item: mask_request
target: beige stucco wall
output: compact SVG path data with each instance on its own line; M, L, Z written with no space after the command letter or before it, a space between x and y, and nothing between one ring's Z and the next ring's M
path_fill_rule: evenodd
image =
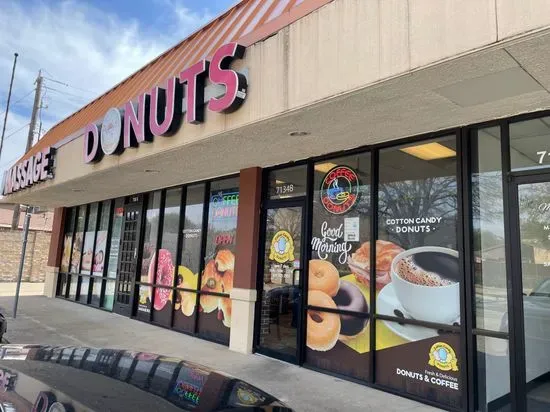
M78 191L86 189L81 178L93 175L101 177L103 172L117 170L125 174L119 194L130 194L143 177L124 166L160 153L184 147L234 131L236 135L243 126L281 115L348 92L377 84L466 53L489 47L515 36L550 26L550 2L543 0L469 0L453 1L431 0L335 0L265 40L247 48L245 59L236 63L235 68L248 68L249 86L247 99L239 110L229 115L206 112L204 124L198 125L184 124L176 135L168 138L158 137L150 144L142 144L139 148L126 150L121 156L107 156L96 165L83 164L82 155L83 140L81 136L58 149L55 179L10 197L12 201L24 201L29 192L46 190L50 187L63 185L64 190L75 191L74 198L78 204ZM204 176L211 177L221 173L209 161L204 167L211 167L211 172L204 172ZM165 187L164 180L174 185L169 175L158 175L158 187ZM388 100L399 96L387 95ZM252 150L250 154L252 161L255 154Z

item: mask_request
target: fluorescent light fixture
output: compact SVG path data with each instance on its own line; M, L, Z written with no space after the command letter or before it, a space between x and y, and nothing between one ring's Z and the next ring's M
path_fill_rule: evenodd
M315 170L319 172L327 173L329 171L333 168L337 166L337 164L328 162L324 162L326 163L316 164L314 167Z
M277 179L276 180L276 184L281 185L286 183L287 182Z
M447 158L456 156L456 152L453 150L441 144L436 142L431 142L433 143L422 144L408 147L400 149L401 151L418 158L424 160L431 160Z

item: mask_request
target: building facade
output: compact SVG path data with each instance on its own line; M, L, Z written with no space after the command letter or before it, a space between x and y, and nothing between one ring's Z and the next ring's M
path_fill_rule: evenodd
M3 191L8 201L56 207L49 263L56 271L50 294L228 345L231 350L268 355L450 410L537 411L550 408L550 242L550 71L546 63L550 45L550 5L542 0L469 0L460 2L380 0L244 0L49 131L4 177Z

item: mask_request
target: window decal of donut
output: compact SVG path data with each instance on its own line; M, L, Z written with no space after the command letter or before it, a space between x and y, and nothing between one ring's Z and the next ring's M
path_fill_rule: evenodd
M322 182L320 190L321 202L326 210L332 214L343 214L350 210L355 204L358 198L359 192L359 180L357 175L354 170L346 166L336 166L327 172Z

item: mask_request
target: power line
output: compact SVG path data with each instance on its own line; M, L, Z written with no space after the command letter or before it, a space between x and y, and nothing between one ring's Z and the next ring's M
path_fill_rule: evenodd
M37 89L32 89L26 94L18 100L16 102L12 103L13 106L17 105L20 102L26 98ZM5 109L1 114L0 115L1 115L5 113Z
M15 131L11 133L4 138L4 140L6 140L20 131L26 127L30 125L30 123L28 123L26 124Z
M58 89L52 88L48 86L44 86L45 89L63 94L73 97L85 100L91 99L88 97L86 97L69 93Z
M61 85L72 88L76 90L83 91L81 92L89 93L94 95L98 95L98 93L71 85L52 78L46 77L43 78L47 80Z

